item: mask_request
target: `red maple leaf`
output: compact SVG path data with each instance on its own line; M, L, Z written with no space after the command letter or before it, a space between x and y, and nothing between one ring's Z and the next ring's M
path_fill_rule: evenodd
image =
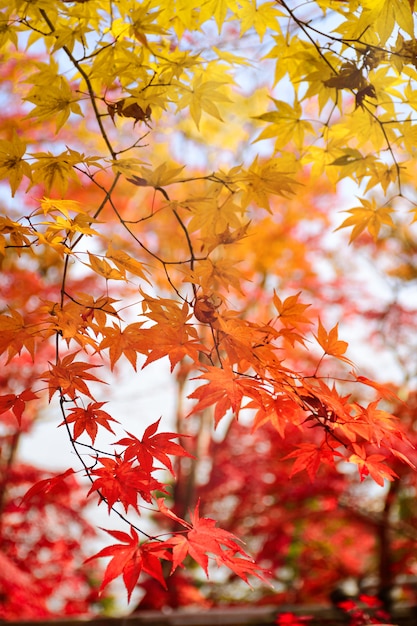
M67 423L74 423L74 428L73 435L74 439L78 439L85 430L90 437L93 445L98 431L98 426L102 426L112 433L114 432L110 426L109 421L118 422L106 412L101 409L105 402L90 402L86 408L75 407L68 410L72 413L66 417L66 424ZM65 422L63 422L59 425L63 425Z
M182 564L187 555L191 556L203 569L208 577L209 554L213 556L218 565L226 565L240 577L247 582L247 574L252 574L264 580L262 568L258 567L251 558L247 555L239 544L239 539L230 532L216 526L215 520L208 518L201 518L199 514L199 502L190 514L190 523L180 519L165 506L163 499L157 500L160 511L186 528L188 532L177 534L165 542L172 547L172 573Z
M161 563L161 559L170 559L170 554L166 548L165 542L144 542L141 544L137 533L133 527L131 527L131 534L115 530L108 530L104 531L122 543L110 545L104 548L96 554L85 561L88 562L95 558L112 557L106 568L100 590L101 591L112 581L121 574L128 593L128 600L130 600L131 594L137 583L141 573L144 572L156 579L166 590L166 584L163 575Z
M265 569L261 568L255 561L246 555L242 557L243 551L238 557L233 550L224 550L223 552L215 557L216 561L219 566L224 565L226 566L249 585L248 575L252 575L255 576L272 587L272 585L264 575L268 573Z
M23 412L24 411L26 402L39 398L36 394L29 389L25 389L21 394L7 394L0 397L0 414L4 413L11 409L18 422L19 426L21 426L21 420Z
M70 468L63 473L57 475L50 478L44 479L37 482L26 492L22 499L22 504L26 503L37 495L42 494L43 499L47 494L51 494L55 492L60 493L63 491L63 482L70 476L74 474L74 470Z
M126 461L136 459L143 470L147 472L151 472L153 468L154 459L156 459L166 467L175 476L171 461L168 455L172 455L186 457L193 457L181 445L171 440L180 436L179 434L167 432L155 434L161 419L158 420L146 428L141 440L130 433L126 433L130 436L117 441L115 445L120 445L127 446L123 456Z
M126 461L119 457L114 458L108 458L102 457L97 459L97 463L101 463L103 467L90 469L90 475L99 476L93 483L88 494L89 496L93 491L97 491L102 498L107 502L109 510L118 500L122 503L127 513L129 505L139 512L138 505L138 498L139 494L145 502L152 502L151 492L157 490L165 492L164 485L152 477L150 473L145 471L139 467L133 465L133 461Z
M295 458L295 461L290 473L290 477L304 470L307 471L309 477L312 482L314 480L321 463L325 463L333 467L334 467L334 458L342 456L340 452L327 446L331 445L325 440L320 444L306 442L298 444L297 449L285 456L282 460L293 458Z

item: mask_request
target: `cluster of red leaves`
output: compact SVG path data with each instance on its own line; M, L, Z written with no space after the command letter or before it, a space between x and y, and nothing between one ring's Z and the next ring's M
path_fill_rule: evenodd
M172 575L188 556L195 560L208 576L210 560L218 566L225 566L248 583L248 575L253 575L265 581L263 570L244 551L235 535L216 526L215 520L199 516L199 503L190 514L190 522L183 520L167 507L163 498L157 498L158 510L168 519L184 529L174 534L168 539L154 538L141 542L138 534L132 525L130 535L124 532L113 530L106 531L121 543L108 546L88 560L103 557L112 557L106 569L101 587L102 589L118 576L122 575L128 594L129 600L142 572L154 578L167 590L167 586L163 574L161 561L170 561ZM108 504L110 509L116 501L122 501L126 509L131 505L138 511L137 497L139 493L145 501L152 502L151 491L163 491L163 485L154 480L139 466L133 467L130 461L107 459L100 459L105 469L92 470L91 474L101 476L93 484L91 490L96 489ZM169 440L173 434L163 433ZM154 425L147 430L152 433ZM146 442L144 447L146 455Z
M3 474L0 484L2 499L0 546L0 620L36 620L65 615L89 615L104 600L99 598L99 590L94 569L82 564L86 556L85 540L95 537L95 531L85 519L86 502L83 489L75 478L71 469L63 474L44 478L45 473L28 465L17 462L7 475Z
M382 603L377 597L361 594L357 600L351 599L341 602L337 605L342 611L348 615L350 619L349 626L363 626L367 624L390 624L390 615L383 607Z

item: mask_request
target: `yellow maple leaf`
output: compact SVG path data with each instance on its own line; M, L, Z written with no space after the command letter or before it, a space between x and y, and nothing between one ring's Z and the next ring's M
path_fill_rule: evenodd
M112 168L115 173L120 173L127 177L130 177L135 175L139 176L141 171L140 169L142 165L147 165L147 163L139 159L135 158L123 158L123 159L112 160Z
M238 4L236 0L206 0L205 2L201 3L200 14L201 23L214 18L220 34L223 25L226 19L226 16L230 13L236 14L238 8Z
M81 203L75 200L61 200L43 197L40 202L40 207L45 216L50 213L58 212L63 214L68 220L70 216L70 212L81 213L86 213L85 209L81 205Z
M188 225L189 232L200 230L202 239L210 239L214 236L224 233L229 228L234 228L239 229L242 225L241 217L244 213L244 209L234 201L234 197L230 195L225 199L217 195L221 191L217 185L212 186L214 187L208 189L207 196L202 198L195 198L187 204L192 214L192 217Z
M46 153L44 152L33 154L37 159L33 165L32 170L32 184L39 184L44 185L47 194L53 189L57 190L62 196L66 193L68 186L70 180L79 184L79 180L73 166L78 163L79 159L74 157L67 151L55 156L51 152Z
M79 99L74 95L68 82L63 76L59 76L54 84L48 86L35 84L24 99L25 100L35 105L35 107L26 117L26 119L35 118L40 121L52 118L56 121L56 132L58 132L67 121L71 113L83 115L80 106L77 101Z
M181 270L185 277L183 282L190 282L200 286L204 293L217 294L223 289L229 292L231 287L242 294L242 276L237 265L240 262L233 258L220 258L215 260L207 259L196 262L194 270L190 271L183 268Z
M149 283L149 279L146 277L144 268L143 264L138 261L122 250L115 250L110 242L106 255L106 257L112 261L121 272L127 271L141 278Z
M223 120L216 103L227 102L231 102L230 98L224 92L225 82L212 80L205 80L201 74L195 78L191 88L185 92L178 104L179 109L189 107L190 114L197 128L199 128L201 117L203 111L221 121ZM218 90L223 87L223 91Z
M281 33L281 30L278 18L284 14L279 10L276 2L263 2L261 3L256 0L244 0L241 5L237 13L241 21L241 31L242 35L248 30L253 28L258 34L261 42L267 30L271 30L277 33Z
M120 271L109 264L104 258L100 259L95 255L88 253L90 262L88 265L98 274L103 277L107 280L125 280L125 271Z
M28 247L30 244L29 236L33 234L32 229L21 225L20 223L12 220L6 216L0 216L0 229L3 239L2 246L5 247L8 243L17 248L24 247ZM8 241L6 238L7 235Z
M361 206L350 209L346 212L351 214L336 230L348 227L353 226L350 238L350 243L356 239L366 228L375 241L382 225L386 225L390 227L394 227L394 223L391 216L393 209L389 207L377 205L374 198L370 201L360 197Z
M297 183L294 176L296 170L295 155L288 155L287 158L273 159L269 159L263 162L259 162L257 156L242 177L242 186L244 190L244 194L242 200L242 206L246 207L251 203L270 211L270 195L278 195L287 197L293 194Z
M0 140L0 179L7 179L10 185L12 196L14 196L24 176L31 180L32 172L30 165L23 159L26 149L26 143L19 138L15 131L11 141L4 140Z
M305 132L314 134L314 130L312 125L309 121L301 119L303 114L301 105L296 98L292 104L272 98L275 106L276 110L259 115L255 119L270 123L255 140L258 141L274 137L278 137L276 145L280 150L292 140L299 150L305 148Z
M172 184L178 181L178 176L183 170L185 166L175 167L170 167L167 162L163 162L158 166L153 168L143 166L138 168L138 175L133 175L133 177L128 179L131 182L139 186L149 186L158 189L162 188L167 185Z
M372 32L378 36L379 40L379 45L383 46L391 35L397 23L400 28L406 32L412 37L414 36L414 27L411 3L403 0L361 0L362 12L358 21L357 21L355 30L357 34L362 33L369 28L372 28Z

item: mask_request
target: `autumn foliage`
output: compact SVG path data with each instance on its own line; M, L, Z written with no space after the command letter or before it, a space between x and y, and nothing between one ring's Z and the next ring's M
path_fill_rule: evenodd
M417 277L415 218L416 56L413 3L405 0L317 0L295 7L283 0L261 1L14 0L2 3L1 27L0 274L0 619L26 619L73 613L86 614L103 606L110 583L121 578L129 599L139 597L139 608L249 601L264 603L325 601L340 581L374 576L381 597L401 575L415 575L416 470L415 435L415 301L410 294ZM135 432L126 431L123 416L112 411L112 390L121 376L129 376L133 387L145 368L159 361L175 382L175 420L169 427L163 417L139 412ZM66 434L74 456L73 466L55 474L20 462L17 447L46 412ZM91 551L86 538L95 533L83 514L92 503L109 511L103 548ZM351 551L360 536L361 554Z

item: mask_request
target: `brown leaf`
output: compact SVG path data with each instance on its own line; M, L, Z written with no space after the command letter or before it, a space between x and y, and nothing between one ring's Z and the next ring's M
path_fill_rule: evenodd
M377 98L374 86L372 84L368 84L367 86L362 89L360 89L357 93L355 97L356 108L359 106L363 107L363 103L366 97Z
M359 89L363 87L365 80L360 69L358 69L354 63L350 62L342 65L339 74L323 81L325 86L340 89Z

